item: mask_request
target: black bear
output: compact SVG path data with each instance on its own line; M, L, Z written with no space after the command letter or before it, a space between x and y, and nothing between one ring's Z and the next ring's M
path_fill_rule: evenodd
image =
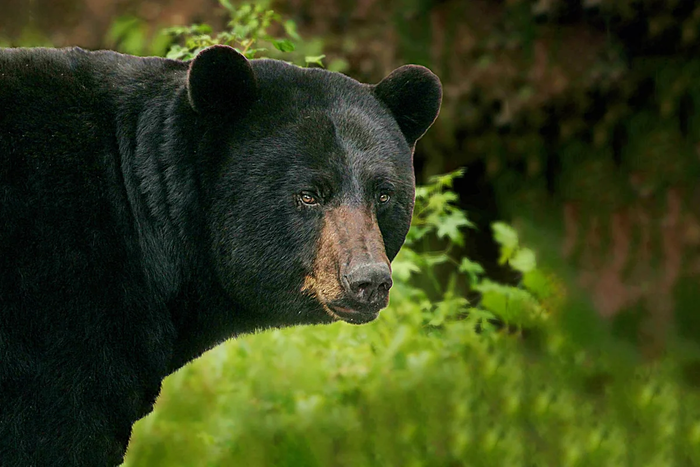
M390 263L402 245L410 223L414 200L413 147L438 115L442 94L439 79L423 66L400 67L376 85L365 85L338 73L300 68L275 60L247 60L232 48L214 45L189 62L71 49L0 49L0 466L106 466L122 462L133 423L151 410L163 378L214 345L239 334L266 328L342 320L358 324L373 320L388 301Z

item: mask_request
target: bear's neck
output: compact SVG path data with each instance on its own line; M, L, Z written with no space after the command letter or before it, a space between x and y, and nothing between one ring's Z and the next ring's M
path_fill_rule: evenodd
M124 184L134 223L144 273L150 292L162 300L170 300L176 295L186 275L186 256L187 244L191 243L190 232L195 227L198 202L195 184L193 159L196 151L196 142L192 136L191 126L196 125L196 120L189 109L182 107L187 104L184 87L175 90L159 83L149 83L149 87L126 95L118 105L117 116L117 141Z
M120 107L119 122L125 122L118 131L118 141L125 187L134 218L143 268L150 290L168 309L176 330L170 372L174 371L212 347L234 335L254 331L258 325L246 314L244 307L237 306L222 289L210 266L209 237L204 217L207 195L204 191L212 170L208 155L200 152L208 133L216 133L211 121L204 122L191 110L184 83L173 91L172 83L159 89L148 88L148 92L133 94Z

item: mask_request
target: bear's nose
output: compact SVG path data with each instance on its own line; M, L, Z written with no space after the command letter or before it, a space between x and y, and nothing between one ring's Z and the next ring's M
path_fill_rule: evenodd
M380 262L362 264L358 265L343 276L345 288L349 295L355 300L364 304L374 304L386 301L389 290L393 283L391 277L391 272L389 267L386 263Z

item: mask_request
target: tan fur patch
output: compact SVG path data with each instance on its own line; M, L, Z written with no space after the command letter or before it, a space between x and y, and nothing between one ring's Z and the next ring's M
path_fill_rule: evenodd
M366 210L358 208L349 208L344 206L328 212L324 218L324 222L318 244L312 274L306 277L301 290L316 297L320 301L327 313L338 320L338 317L326 304L339 299L344 295L344 289L340 282L341 270L343 266L347 266L354 259L361 259L378 256L388 263L384 250L383 240L374 216Z
M324 223L319 240L312 275L306 278L303 289L312 292L323 304L337 299L341 297L343 293L342 286L339 281L339 236L336 210L329 212L324 218Z

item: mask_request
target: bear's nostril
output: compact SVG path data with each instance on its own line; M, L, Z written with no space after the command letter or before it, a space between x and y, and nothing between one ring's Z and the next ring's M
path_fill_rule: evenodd
M364 303L375 302L386 299L386 295L392 284L389 266L384 263L370 263L356 267L343 277L347 292L356 300Z
M380 284L378 288L379 291L382 292L388 292L391 287L392 287L393 283L391 279L387 280L389 281L385 281Z

